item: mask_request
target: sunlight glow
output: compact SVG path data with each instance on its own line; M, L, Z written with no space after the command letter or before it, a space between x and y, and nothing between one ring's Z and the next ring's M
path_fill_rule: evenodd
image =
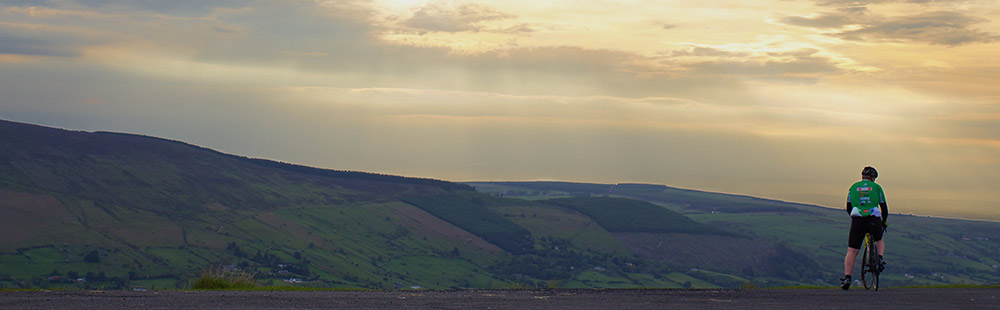
M1000 195L990 185L1000 183L1000 56L1000 10L992 1L964 0L941 1L687 0L544 0L341 0L237 2L205 0L172 4L154 1L7 1L0 5L0 117L51 124L69 120L107 130L123 130L230 147L229 152L272 158L287 158L326 167L399 173L419 170L424 176L448 179L550 178L566 180L637 181L783 197L773 189L805 174L816 179L799 185L813 197L830 197L847 172L872 163L898 179L898 190L924 210L966 199L968 204L947 207L986 210L1000 203ZM267 143L310 138L322 131L322 141L273 147ZM777 162L790 167L763 178L757 171ZM945 166L956 173L930 174L924 167ZM477 164L474 170L452 165L462 161ZM383 154L408 154L404 162ZM706 167L697 174L684 174L692 167ZM870 137L871 145L859 143L857 137ZM520 168L518 160L531 161L530 168ZM921 197L929 187L940 191ZM808 202L834 204L834 199Z

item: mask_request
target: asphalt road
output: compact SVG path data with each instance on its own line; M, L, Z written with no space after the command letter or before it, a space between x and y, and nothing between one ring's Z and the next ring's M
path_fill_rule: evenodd
M337 291L305 292L164 291L130 292L122 291L56 291L0 292L0 309L171 309L175 308L220 309L503 309L780 309L845 309L850 308L873 309L1000 309L1000 288L909 288L905 289L886 289L878 291L826 289L693 290L653 289L601 290L473 290L451 291Z

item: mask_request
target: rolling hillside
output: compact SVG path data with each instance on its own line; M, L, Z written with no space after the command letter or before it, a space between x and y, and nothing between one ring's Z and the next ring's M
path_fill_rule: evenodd
M804 284L832 285L842 266L849 220L843 210L745 196L715 193L644 184L597 184L554 182L470 182L480 191L503 197L540 201L549 201L567 197L621 197L645 201L682 214L693 220L745 238L740 240L716 236L669 234L617 234L634 252L645 258L671 262L676 265L701 267L753 280L759 284L777 285L789 279ZM890 227L886 237L889 268L882 280L887 285L926 285L999 283L1000 277L1000 223L891 214L889 218Z
M55 279L86 278L94 286L120 286L126 282L162 288L183 286L201 270L214 265L232 265L255 269L263 278L280 283L282 279L298 278L325 286L388 288L401 279L386 267L395 264L427 264L450 271L419 283L429 286L489 286L490 275L469 275L489 262L496 247L484 242L466 242L480 238L406 203L401 199L454 192L472 193L469 186L449 182L354 172L325 170L224 154L179 142L127 134L78 132L0 121L0 206L5 216L0 217L0 264L0 285L44 287ZM445 259L442 254L457 249L470 259Z
M155 289L184 288L203 270L216 267L254 272L260 284L372 289L554 287L659 287L690 288L833 284L841 251L842 217L837 210L747 197L677 189L656 185L624 184L617 185L539 182L478 183L462 184L436 180L322 169L226 154L180 142L131 134L71 131L0 120L0 287L32 287L69 289L146 287ZM895 237L889 284L996 283L1000 233L997 223L896 216L890 233Z

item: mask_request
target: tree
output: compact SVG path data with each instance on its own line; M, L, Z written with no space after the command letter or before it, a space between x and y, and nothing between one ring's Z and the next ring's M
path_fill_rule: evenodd
M84 257L84 261L90 263L99 263L100 261L100 256L97 250L93 250Z

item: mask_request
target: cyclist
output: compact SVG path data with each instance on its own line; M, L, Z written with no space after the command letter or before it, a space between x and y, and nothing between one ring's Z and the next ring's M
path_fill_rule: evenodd
M879 261L879 270L885 269L883 260L884 250L883 232L887 226L886 219L888 215L888 210L884 193L881 186L874 181L878 176L877 169L867 165L861 172L862 180L853 184L849 190L846 210L851 217L851 224L849 236L847 253L845 257L844 266L845 277L841 279L841 289L848 290L850 286L852 273L857 255L860 251L865 234L870 233L876 245Z

